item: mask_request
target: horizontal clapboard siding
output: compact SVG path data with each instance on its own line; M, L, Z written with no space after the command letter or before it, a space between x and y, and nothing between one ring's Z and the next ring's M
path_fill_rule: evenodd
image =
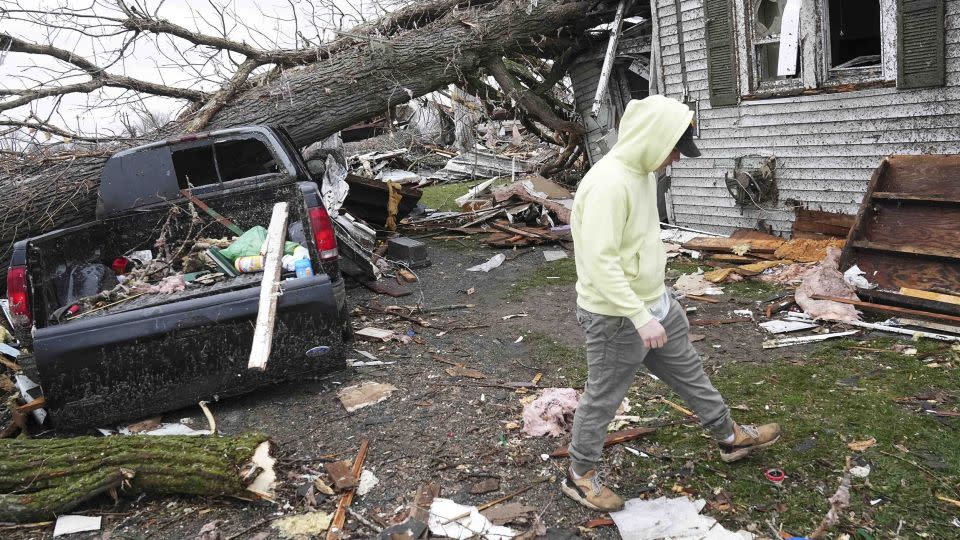
M856 213L873 171L883 157L892 154L960 153L960 0L945 0L946 87L909 90L880 88L851 92L748 101L736 106L711 109L708 97L707 60L702 0L684 0L680 2L687 89L690 98L700 100L701 158L684 160L674 165L671 192L674 219L678 224L726 234L739 227L753 228L760 219L778 232L790 232L794 203L825 211ZM775 208L738 207L727 193L724 182L725 174L731 171L737 157L751 154L776 155L779 200ZM675 0L655 0L666 95L680 99L684 94Z

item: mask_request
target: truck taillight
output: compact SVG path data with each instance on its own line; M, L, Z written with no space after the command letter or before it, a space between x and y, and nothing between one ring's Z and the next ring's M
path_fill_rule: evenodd
M338 258L338 249L333 226L330 218L325 208L321 206L308 209L311 228L322 261L329 261Z
M9 303L9 308L13 324L24 328L29 327L32 323L32 315L30 307L26 268L22 266L14 266L9 268L7 279L7 296Z

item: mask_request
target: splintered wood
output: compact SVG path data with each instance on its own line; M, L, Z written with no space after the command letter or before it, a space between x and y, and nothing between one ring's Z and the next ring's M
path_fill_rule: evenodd
M248 369L265 370L272 347L272 342L279 291L281 268L288 214L286 202L281 202L274 205L273 212L267 233L266 246L266 254L263 271L257 320L254 330L253 343L248 364Z

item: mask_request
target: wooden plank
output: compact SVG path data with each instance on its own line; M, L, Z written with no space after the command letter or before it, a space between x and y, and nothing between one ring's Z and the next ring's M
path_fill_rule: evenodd
M960 251L947 249L942 249L931 247L916 246L903 244L899 245L887 242L860 240L854 243L854 248L859 249L885 252L903 255L906 258L905 263L909 264L909 257L929 257L953 260L955 261L960 260Z
M732 248L746 244L750 246L748 254L761 253L771 254L786 241L781 239L777 240L744 239L736 238L697 237L683 244L683 248L700 251L715 251L732 253Z
M902 254L876 251L852 250L856 254L851 264L855 262L871 281L885 289L896 290L903 286L927 290L944 290L955 291L960 290L960 265L947 259L941 259L906 256Z
M960 197L949 197L936 194L917 194L898 192L876 192L872 194L874 200L890 200L907 203L953 204L960 204Z
M877 289L858 289L858 295L861 300L878 304L899 306L920 311L960 316L960 305L904 295L894 292Z
M331 523L327 536L327 540L339 540L346 517L346 509L351 505L355 492L354 488L341 496ZM369 441L365 438L361 444L356 458L353 464L352 473L358 483L363 465L368 451Z
M657 428L651 427L641 427L628 429L609 434L606 438L603 445L604 448L617 444L634 440L648 434L655 432ZM564 457L569 457L568 446L562 446L549 455L553 458Z
M867 215L862 234L857 240L865 240L888 243L894 245L941 248L955 246L960 228L960 207L954 206L910 204L902 205L894 200L874 201Z
M816 294L811 296L814 300L827 300L845 304L849 304L866 310L887 313L893 313L916 316L948 321L956 323L960 323L960 316L948 315L894 306L884 305L843 298Z
M192 203L233 233L239 236L244 233L243 229L234 224L234 223L206 205L202 200L191 194L189 190L181 188L180 193Z
M876 189L881 176L884 175L890 166L890 162L889 158L884 158L874 172L871 178L864 196L855 218L855 223L849 232L839 260L839 269L845 269L852 266L853 253L852 243L861 237L862 232L866 225L865 219L868 214L868 210L871 206L871 198L872 194Z
M957 296L948 294L916 289L904 287L901 287L899 292L903 295L918 298L953 304L960 304L960 296Z
M35 410L42 408L46 406L45 397L41 396L23 405L17 407L19 413L24 414L28 413Z
M284 248L288 214L286 202L279 202L274 205L273 211L267 234L266 245L267 250L261 283L258 313L248 365L248 369L254 369L265 370L272 347L272 342L280 280L281 268L281 260Z
M907 318L895 318L895 323L906 326L916 326L933 330L955 334L960 334L960 327L933 322Z
M807 209L800 207L795 207L795 218L792 228L792 237L796 238L806 234L833 236L845 238L855 223L855 216L846 214Z
M960 155L945 155L927 154L925 155L899 155L890 157L890 172L885 182L876 190L888 192L902 192L930 194L936 194L943 197L960 198L960 183L956 180L960 175Z

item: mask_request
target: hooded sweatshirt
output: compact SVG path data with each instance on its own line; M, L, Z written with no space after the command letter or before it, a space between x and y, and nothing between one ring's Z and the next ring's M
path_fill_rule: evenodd
M693 112L679 101L654 94L642 100L630 100L621 119L617 142L609 153L593 166L580 183L575 196L571 218L578 280L576 286L578 305L585 310L602 315L627 317L638 329L652 319L649 309L658 302L665 292L664 279L666 256L660 234L655 171L667 158L682 134L691 123Z

